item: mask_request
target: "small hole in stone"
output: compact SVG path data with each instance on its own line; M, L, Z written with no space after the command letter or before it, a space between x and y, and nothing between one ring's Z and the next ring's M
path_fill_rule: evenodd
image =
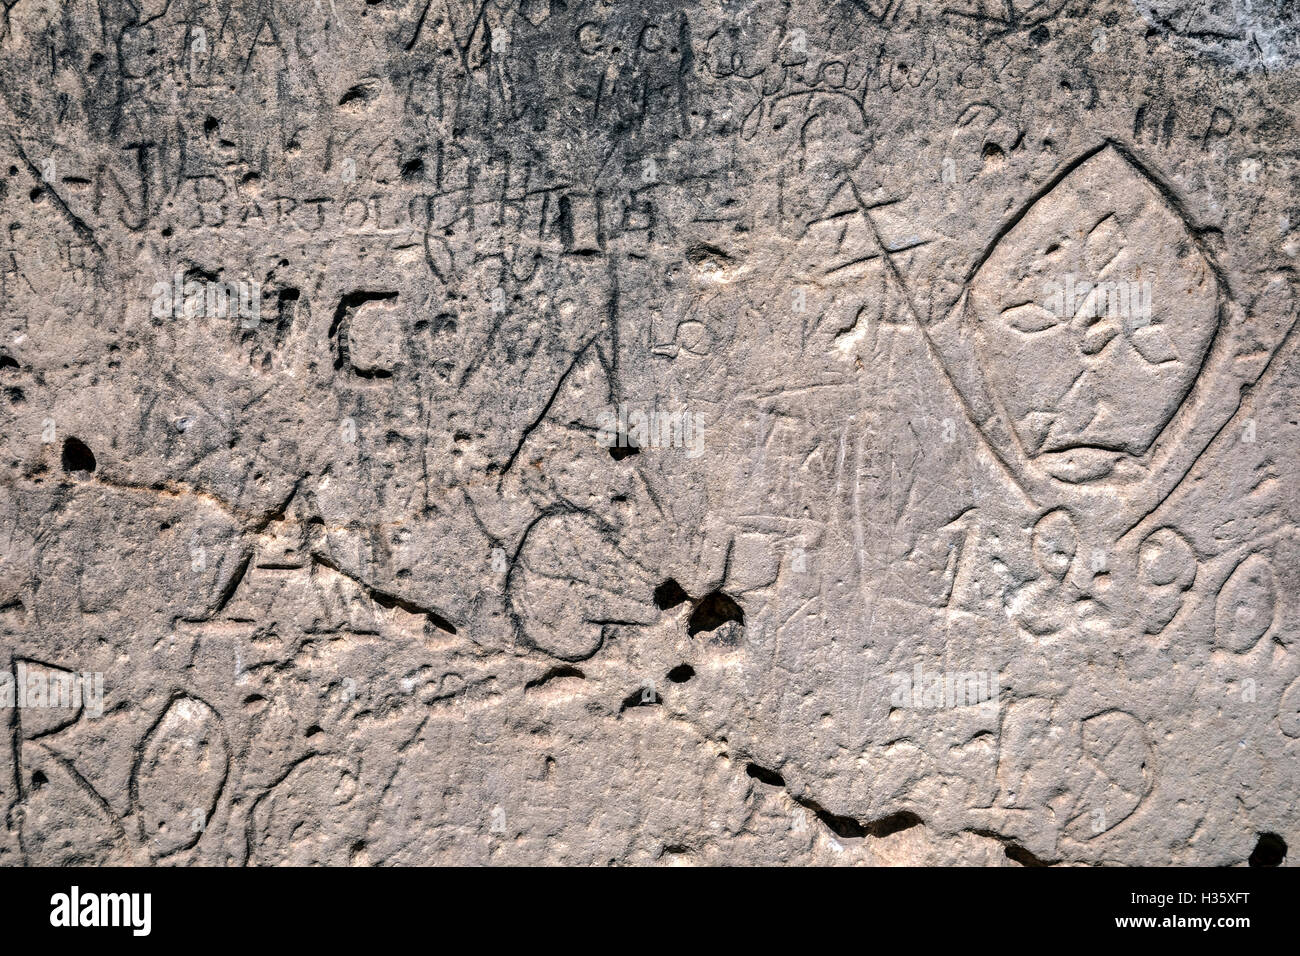
M666 610L678 606L688 600L689 596L675 579L669 578L655 588L654 595L654 603L660 610Z
M630 693L623 701L620 708L620 713L631 708L662 705L662 699L651 685L646 685Z
M78 439L70 436L64 440L61 459L62 469L66 472L94 472L96 467L96 459L88 446Z
M734 599L720 591L714 591L702 598L694 608L688 622L688 635L694 636L698 632L713 631L729 621L733 621L743 626L744 622L744 612Z
M883 838L913 827L922 825L922 819L913 812L904 810L870 822L865 828L870 835L879 838Z
M629 457L640 453L640 448L630 436L620 434L618 443L609 447L609 453L612 458L617 461L621 461Z
M751 762L746 766L746 772L748 776L770 786L779 787L785 787L785 782L782 776L776 772Z
M667 676L669 680L675 683L685 683L694 677L696 672L689 664L684 663L675 667L668 672Z
M1261 833L1257 843L1249 858L1249 867L1275 867L1281 864L1287 853L1287 846L1282 837L1273 833Z
M1025 867L1044 867L1048 865L1025 848L1015 843L1007 843L1004 848L1005 857Z

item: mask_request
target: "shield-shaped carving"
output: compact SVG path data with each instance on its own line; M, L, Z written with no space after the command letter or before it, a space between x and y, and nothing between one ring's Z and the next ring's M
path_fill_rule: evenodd
M1115 518L1123 531L1125 518L1143 514L1166 495L1240 404L1241 387L1257 379L1267 362L1236 360L1261 354L1241 330L1244 323L1209 252L1184 216L1174 195L1119 144L1107 143L1072 162L1005 224L972 270L954 310L925 331L973 420L992 450L1032 500L1045 507L1067 505L1078 513Z

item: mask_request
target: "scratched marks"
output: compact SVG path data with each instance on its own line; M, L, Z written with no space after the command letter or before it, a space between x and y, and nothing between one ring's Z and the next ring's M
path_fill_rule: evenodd
M980 265L971 282L964 309L979 377L969 382L971 406L1006 418L1012 441L994 438L1002 454L1063 482L1079 484L1123 476L1127 462L1141 459L1174 415L1200 371L1219 318L1218 283L1209 264L1191 241L1186 227L1155 188L1117 151L1108 147L1081 162L1018 218Z
M93 10L6 0L0 31L7 158L0 167L0 666L48 687L102 671L105 706L0 708L0 861L230 865L448 863L1240 863L1265 833L1293 841L1296 733L1296 355L1293 77L1268 62L1282 22L1269 0L1248 17L1162 0L1100 12L1058 0L737 0L727 3L236 1L223 7L102 0ZM153 307L158 286L195 292L190 310ZM260 293L232 316L217 287ZM895 696L900 675L946 693Z
M224 789L230 770L231 753L221 719L205 702L186 695L177 695L142 742L138 761L133 771L131 789L136 811L140 837L152 855L160 858L193 846L203 835Z

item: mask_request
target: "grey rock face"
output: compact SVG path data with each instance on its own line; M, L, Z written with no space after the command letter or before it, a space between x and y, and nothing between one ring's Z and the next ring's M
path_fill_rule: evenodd
M355 0L19 2L3 10L0 330L0 862L187 864L651 863L1283 864L1300 830L1300 434L1296 345L1297 29L1289 4L1055 0L671 3Z

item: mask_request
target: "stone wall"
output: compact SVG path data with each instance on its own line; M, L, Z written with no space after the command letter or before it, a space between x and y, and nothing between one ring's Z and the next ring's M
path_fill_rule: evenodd
M1296 359L1300 66L1296 11L1284 0L1206 5L1189 0L745 0L699 3L535 0L5 0L0 39L0 709L0 863L240 864L605 863L1276 864L1297 832L1300 731L1300 363Z

